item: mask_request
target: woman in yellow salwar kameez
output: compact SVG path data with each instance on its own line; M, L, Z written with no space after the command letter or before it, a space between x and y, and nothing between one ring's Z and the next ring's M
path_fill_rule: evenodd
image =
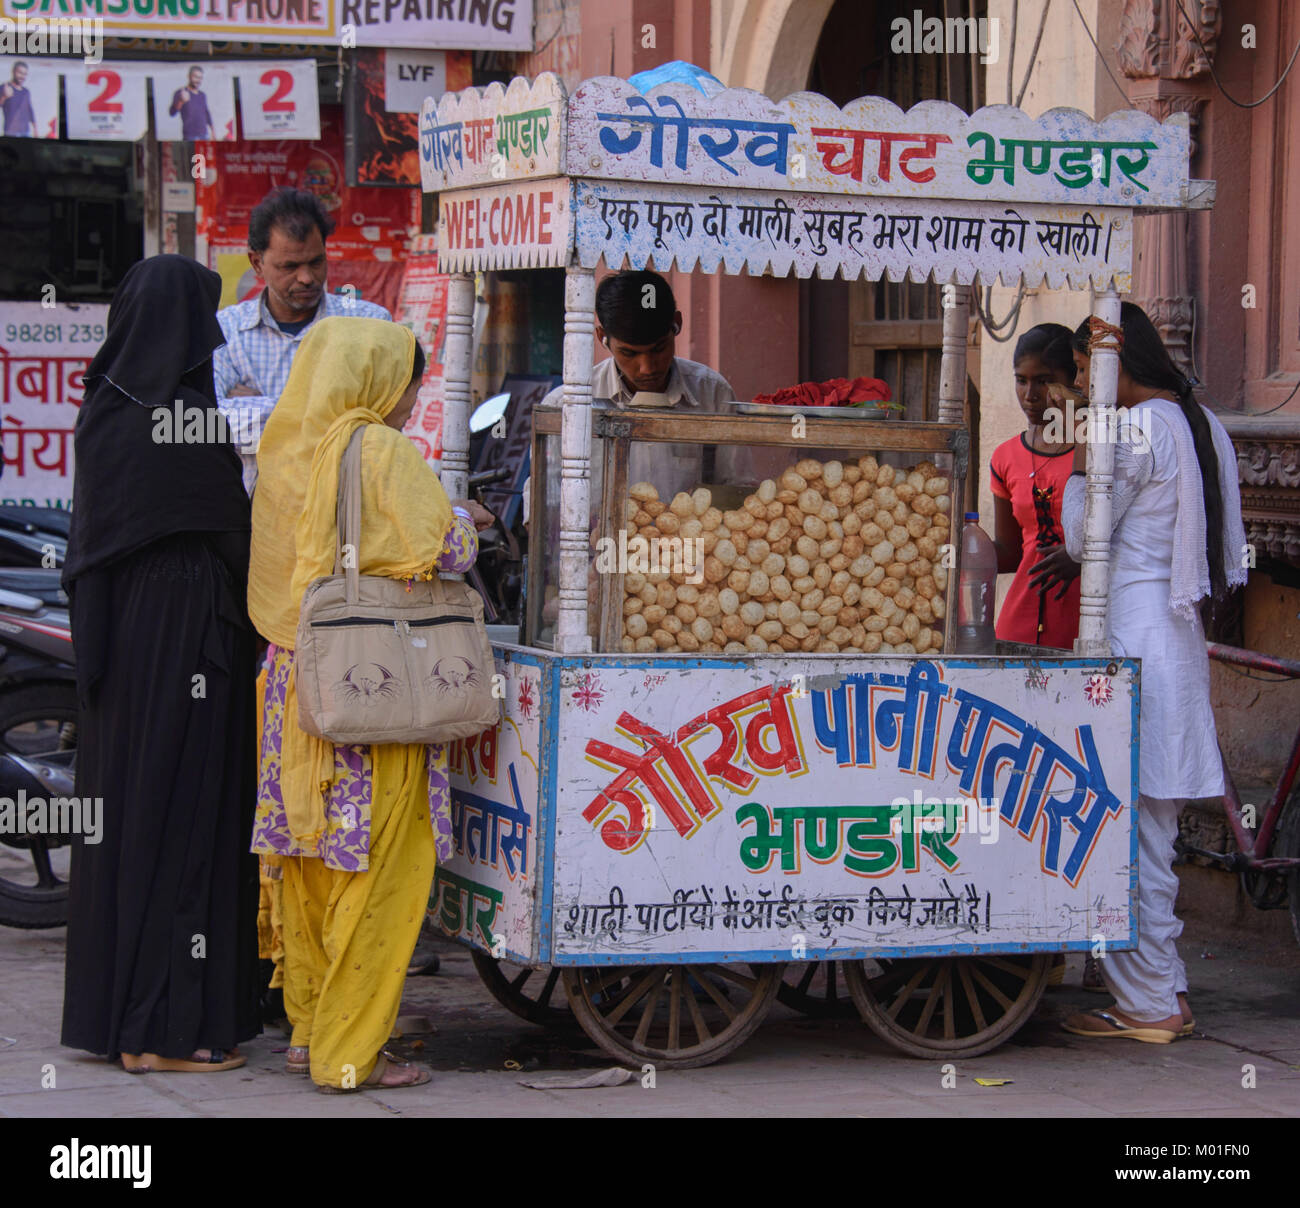
M445 750L440 746L390 744L335 746L299 729L292 650L302 597L311 581L334 572L338 464L354 429L363 425L360 572L406 580L469 569L477 552L476 521L491 522L479 504L452 503L414 445L399 432L413 406L424 359L410 330L382 320L337 317L320 320L304 340L260 442L258 486L254 496L249 608L256 627L271 644L265 699L254 851L279 856L283 871L284 1000L293 1030L288 1069L309 1074L322 1091L416 1085L428 1080L427 1070L388 1059L382 1051L398 1014L405 976L425 912L437 855L450 855L450 825Z

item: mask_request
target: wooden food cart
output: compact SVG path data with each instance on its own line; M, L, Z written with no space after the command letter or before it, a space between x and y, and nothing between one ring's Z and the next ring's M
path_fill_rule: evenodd
M987 657L954 654L957 566L968 449L964 412L969 289L977 282L1094 290L1093 311L1114 324L1131 278L1133 216L1143 210L1208 207L1213 185L1188 181L1188 123L1124 110L1098 123L1071 109L1031 117L1002 105L968 115L944 102L923 102L906 113L879 97L839 106L808 92L777 101L735 89L711 98L676 83L642 94L620 78L589 79L570 97L551 74L427 100L419 123L424 189L438 192L440 264L450 274L442 480L453 497L466 490L473 271L550 267L566 270L563 406L535 411L527 641L494 644L504 700L502 724L451 751L456 856L437 870L430 913L445 932L473 946L483 979L510 1009L539 1023L572 1014L598 1045L625 1062L702 1065L733 1051L760 1023L776 994L810 1009L835 992L837 969L866 1023L903 1051L923 1057L987 1052L1033 1012L1054 953L1135 946L1139 666L1109 656L1105 615L1112 445L1091 441L1081 635L1074 652L1002 647ZM594 269L608 266L941 283L944 296L943 367L935 422L766 414L693 415L592 405ZM661 441L713 450L693 482L630 482L636 450ZM1118 357L1101 347L1091 370L1097 421L1112 417Z

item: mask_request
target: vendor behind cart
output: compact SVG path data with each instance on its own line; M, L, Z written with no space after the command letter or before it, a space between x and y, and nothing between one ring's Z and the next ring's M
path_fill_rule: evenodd
M610 400L615 407L626 408L637 393L666 395L659 405L690 410L692 414L724 412L736 397L728 381L708 366L674 355L683 320L668 280L653 271L622 271L604 278L595 292L595 338L613 354L593 367L592 398ZM633 444L629 459L629 482L650 481L657 487L662 498L715 480L718 468L729 481L744 468L729 463L715 468L712 447L683 443ZM559 406L563 400L563 387L551 391L542 404ZM732 456L733 450L723 450L724 458Z

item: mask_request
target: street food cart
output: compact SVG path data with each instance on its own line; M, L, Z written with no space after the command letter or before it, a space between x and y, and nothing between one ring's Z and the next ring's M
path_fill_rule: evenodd
M451 496L466 490L473 271L552 267L566 270L563 406L534 412L528 609L523 642L494 642L503 722L450 750L456 856L437 870L429 912L441 929L473 947L481 974L503 1003L539 1023L570 1012L598 1045L623 1061L670 1066L704 1065L732 1051L760 1024L774 997L825 1009L841 977L864 1021L901 1050L919 1056L980 1054L1007 1037L1033 1012L1055 953L1135 947L1139 666L1109 654L1105 621L1112 445L1091 441L1080 639L1074 652L1002 647L985 657L955 654L959 543L969 444L964 412L969 291L977 282L1094 290L1091 310L1117 325L1120 293L1130 288L1134 215L1212 204L1213 185L1188 180L1188 122L1124 110L1098 123L1071 109L1037 117L1000 105L971 114L928 100L907 111L869 97L841 107L808 92L778 102L744 89L709 98L682 84L641 93L621 78L592 78L571 95L548 74L427 100L419 124L424 190L438 192L440 264L450 273L442 473ZM608 406L592 398L594 270L607 266L940 283L944 307L942 379L933 423L780 412L740 404L727 416ZM632 481L637 450L665 440L688 452L684 482ZM1092 402L1098 423L1113 415L1118 357L1105 345L1094 353Z

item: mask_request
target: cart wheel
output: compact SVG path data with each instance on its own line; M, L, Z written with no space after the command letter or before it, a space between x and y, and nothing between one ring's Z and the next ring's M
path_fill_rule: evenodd
M564 993L556 993L561 970L545 965L535 968L497 959L474 948L471 952L474 965L485 987L500 1004L524 1020L542 1026L572 1026L573 1020Z
M839 962L831 961L789 962L777 991L777 998L783 1005L814 1018L845 1018L853 1015L854 1009Z
M637 1065L646 1062L663 1068L680 1069L708 1065L732 1053L763 1022L782 979L784 964L754 965L699 964L615 968L588 967L564 969L564 982L571 1009L585 1031L602 1049L618 1059Z
M1040 953L845 962L844 971L849 991L865 1023L894 1047L914 1057L975 1056L992 1050L1016 1031L1032 1013L1045 988L1053 953Z

